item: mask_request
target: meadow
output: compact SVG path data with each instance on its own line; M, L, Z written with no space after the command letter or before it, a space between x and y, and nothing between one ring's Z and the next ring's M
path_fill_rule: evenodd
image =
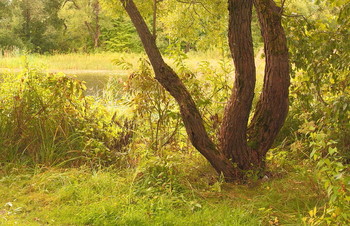
M146 58L145 54L139 53L116 53L105 52L101 53L82 54L78 53L63 54L47 55L33 54L25 55L16 55L5 57L0 57L0 69L19 69L25 67L24 61L26 60L36 67L46 69L57 72L62 71L66 71L76 73L82 73L90 71L100 74L115 70L120 71L120 70L128 72L136 69L140 58ZM199 52L189 52L183 60L186 65L191 68L196 69L199 67L201 62L208 62L216 68L220 67L220 62L223 58L232 66L232 60L229 55L224 55L216 50L215 51ZM264 65L264 61L258 57L257 60L257 67L260 72ZM174 65L174 58L165 57L165 59L170 65ZM261 50L258 55L262 53Z
M303 166L299 165L266 181L243 185L225 184L210 179L214 174L208 171L208 166L199 161L200 166L194 167L186 164L190 161L186 155L180 160L171 163L177 165L166 170L174 171L166 177L152 172L152 165L125 170L107 169L94 171L86 167L78 168L52 168L20 169L14 166L10 172L1 172L0 189L1 199L0 222L5 225L41 225L45 224L60 225L253 225L301 225L306 224L310 209L323 204L325 196L314 179L312 172L305 173ZM198 176L192 176L187 173L194 171Z
M317 180L312 161L304 156L289 155L289 149L282 141L271 152L268 158L268 173L262 181L254 178L243 184L228 184L217 178L216 174L204 158L191 147L179 119L178 111L170 97L154 82L149 65L135 62L142 55L125 53L121 56L109 53L85 55L77 54L47 56L33 55L26 58L27 66L23 66L23 57L0 58L1 68L23 68L16 73L8 72L2 74L1 95L4 105L0 114L1 120L0 134L3 138L0 143L0 223L6 225L41 225L45 224L60 225L286 225L311 224L320 210L316 207L325 205L327 195ZM196 76L188 79L187 84L196 84L192 88L196 95L210 99L213 89L223 98L228 92L220 88L225 81L214 79L232 76L232 63L213 54L197 54L189 53L188 58L171 60L173 64L187 75L190 68ZM110 80L97 96L84 96L85 84L64 74L37 73L42 70L109 70L123 71L122 82L118 76ZM222 105L218 100L199 104L201 111L210 118L210 109L222 109ZM204 89L195 83L197 80L206 84ZM260 76L263 64L258 56ZM127 141L130 132L134 135L132 141ZM159 115L158 107L168 114ZM256 92L261 86L261 75ZM133 79L128 76L134 70ZM102 74L91 74L97 78Z

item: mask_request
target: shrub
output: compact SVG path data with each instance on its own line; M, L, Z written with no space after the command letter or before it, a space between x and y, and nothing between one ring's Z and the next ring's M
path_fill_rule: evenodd
M113 164L122 159L132 135L129 122L124 122L115 118L115 112L100 103L90 96L85 96L86 87L84 83L60 73L56 74L49 74L41 73L36 70L28 68L16 75L9 73L2 76L0 86L0 162L25 162L31 165L38 164L47 166L56 165L73 165L90 164L94 167Z

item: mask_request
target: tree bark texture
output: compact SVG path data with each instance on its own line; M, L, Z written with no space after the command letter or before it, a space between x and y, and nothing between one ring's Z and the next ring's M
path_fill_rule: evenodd
M251 157L251 151L247 143L247 126L253 100L255 87L256 75L251 27L253 0L228 0L229 18L229 29L228 34L229 44L235 67L235 79L232 94L227 104L220 132L220 141L221 149L227 158L232 159L230 160L238 165L238 169L247 170L256 164Z
M273 0L228 0L229 14L229 41L231 53L235 63L235 81L231 96L225 109L224 117L220 132L220 145L216 146L206 132L202 118L190 94L176 73L164 61L159 50L156 45L155 37L151 33L133 1L134 0L120 0L133 23L139 35L154 70L156 79L175 99L179 105L182 118L188 135L193 145L211 164L219 174L223 174L226 180L230 181L244 178L244 172L248 170L264 170L266 153L272 144L285 119L288 109L289 65L285 34L281 25L281 11L275 4ZM259 18L264 44L266 59L266 64L263 90L253 118L248 128L248 123L254 95L256 76L251 28L252 10L254 4Z
M257 159L263 169L265 162L265 157L267 152L271 147L286 118L288 112L289 104L288 98L290 81L289 70L289 60L287 42L283 27L281 23L282 15L282 9L276 6L275 2L271 0L254 0L254 5L256 9L259 20L262 35L264 42L265 61L266 61L264 81L263 89L252 120L248 130L248 141L253 150L252 156Z

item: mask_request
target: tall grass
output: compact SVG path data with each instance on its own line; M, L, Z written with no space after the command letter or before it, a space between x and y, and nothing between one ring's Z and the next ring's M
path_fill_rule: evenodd
M44 67L45 69L58 70L121 70L125 68L119 66L114 63L114 60L127 62L131 67L130 69L137 69L137 62L139 58L145 57L145 54L139 53L114 53L104 52L106 53L83 54L75 53L65 54L45 55L31 54L27 55L28 60L33 65ZM216 68L220 68L220 62L224 57L232 66L232 60L229 55L220 53L219 51L211 51L209 52L191 52L187 53L187 58L184 60L188 67L192 69L198 69L201 62L206 61ZM9 57L0 57L0 68L23 68L23 57L19 56L13 56ZM257 57L258 72L263 72L261 65L261 58ZM173 64L172 57L165 55L165 59L169 64Z
M176 130L176 135L170 136L173 143L162 146L163 150L158 152L144 142L143 137L148 135L150 129L142 116L156 117L151 103L157 99L149 98L154 86L150 65L146 62L146 67L138 71L139 76L147 76L148 83L133 74L137 84L123 83L125 92L126 87L132 88L127 95L121 92L119 80L111 80L99 98L84 96L85 88L82 82L61 74L51 74L41 73L26 66L24 71L14 74L2 74L0 86L0 100L3 104L0 108L0 180L0 217L0 223L11 225L15 224L94 225L233 225L302 224L302 220L310 206L314 206L322 196L315 184L308 174L301 174L296 170L290 175L278 178L273 181L261 182L255 181L247 185L230 185L217 180L216 174L200 154L184 147L187 141L183 129ZM209 108L220 111L225 106L221 99L210 103L213 99L229 95L221 87L229 88L232 84L233 67L230 58L215 59L206 54L191 55L187 58L167 60L174 65L190 88L204 115L209 119L211 113ZM135 70L138 66L135 60L143 56L134 54L114 55L105 54L85 55L70 54L53 56L29 56L29 60L37 64L52 64L47 68L85 70L111 70L108 65L125 70ZM150 128L156 124L160 125L160 134L172 127L171 120L163 119L180 117L171 111L175 110L173 99L167 96L167 101L172 102L171 109L163 109L164 114L161 121L150 120ZM139 110L141 120L136 120L130 124L119 116L133 114ZM128 146L131 131L134 136L132 145ZM193 69L194 76L187 77L189 69ZM207 98L209 102L200 102L202 98ZM109 60L120 63L114 66ZM217 97L211 97L214 89ZM119 102L126 104L120 108ZM17 58L13 58L15 67ZM221 79L228 76L228 81ZM206 84L205 89L199 84ZM0 62L6 62L4 57Z
M115 118L111 121L114 111L101 104L92 97L85 97L85 85L80 81L62 74L49 74L41 73L33 69L28 68L17 74L3 74L0 78L0 100L1 104L0 109L0 163L20 163L34 166L38 164L47 166L68 164L79 165L88 163L97 166L118 162L118 154L127 142L123 139L125 134L122 124Z
M35 65L40 65L47 69L66 70L114 70L119 69L112 62L113 58L114 59L121 54L111 53L89 54L76 54L72 53L70 54L42 55L38 55L36 54L27 56L30 62ZM23 61L21 56L15 56L13 57L6 57L0 58L0 68L23 68ZM128 54L126 53L122 55L127 59L138 57L138 54Z
M162 163L156 159L145 159L144 165L133 170L121 170L106 169L98 171L92 171L86 167L74 169L41 168L34 171L19 174L14 171L10 174L0 173L0 208L1 214L0 223L7 225L20 224L40 225L44 224L63 225L231 225L302 225L304 216L308 216L308 210L314 206L323 204L323 196L312 177L312 173L301 174L296 171L282 177L261 183L245 185L234 185L217 182L212 184L207 170L208 166L199 158L191 159L187 157ZM193 175L193 160L197 163L197 175ZM155 167L162 170L155 171Z

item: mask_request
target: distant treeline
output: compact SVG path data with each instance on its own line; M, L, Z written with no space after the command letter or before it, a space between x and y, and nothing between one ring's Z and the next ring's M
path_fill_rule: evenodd
M121 8L119 1L109 0L0 0L0 55L6 55L22 51L34 53L56 53L79 52L114 51L141 52L142 47L135 29ZM202 50L227 48L227 17L226 13L227 5L226 1L214 2L207 0L205 4L189 4L176 1L157 1L156 13L154 13L154 1L146 1L136 0L144 17L156 35L158 44L161 50L174 45L184 51L195 50ZM260 42L260 35L256 19L255 17L253 33L256 42Z
M40 53L75 52L92 52L98 50L131 51L135 52L141 50L137 36L130 22L124 19L122 15L116 16L108 15L102 8L99 0L0 0L0 54L3 55L24 50L29 52Z

